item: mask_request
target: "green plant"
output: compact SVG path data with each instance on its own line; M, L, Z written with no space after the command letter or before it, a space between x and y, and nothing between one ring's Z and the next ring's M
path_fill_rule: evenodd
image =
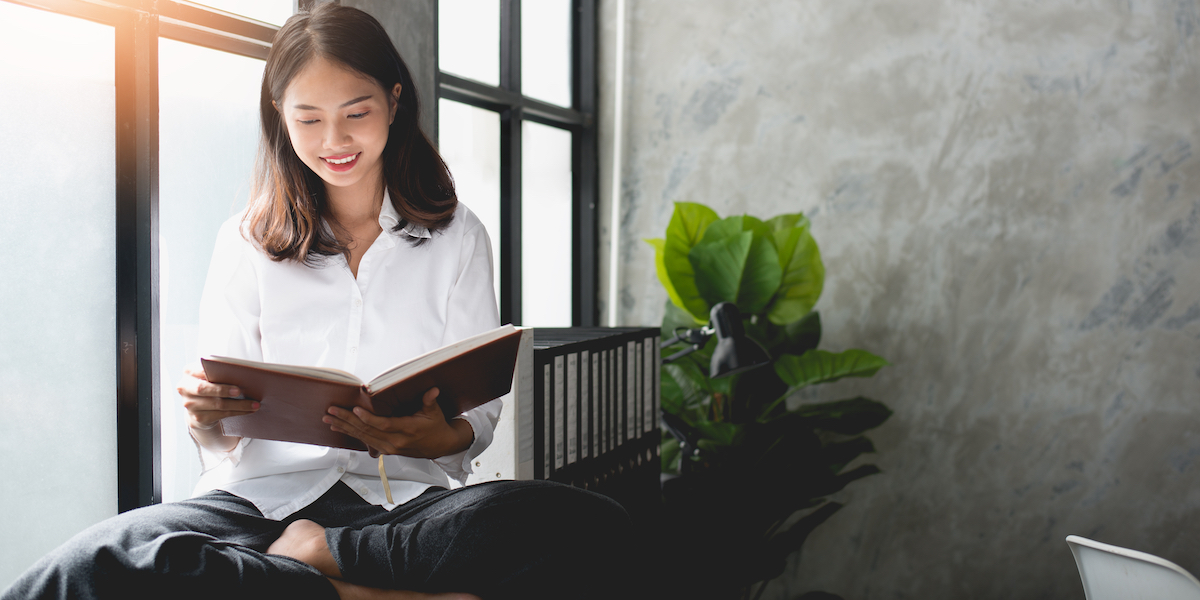
M663 486L664 566L674 574L672 597L748 597L754 585L782 574L788 555L798 550L811 531L842 507L826 497L856 480L880 471L872 464L844 470L853 459L875 448L862 433L883 423L892 413L883 403L861 397L789 408L785 399L803 388L848 377L870 377L889 362L859 348L836 353L817 349L822 333L820 315L812 310L823 289L825 269L807 217L799 213L780 215L764 221L748 215L720 218L712 209L697 203L677 203L664 239L645 240L655 248L658 277L669 295L662 326L664 338L708 322L710 309L719 302L733 302L740 308L746 333L768 351L773 364L725 378L711 379L706 372L716 338L699 350L663 367L662 409L696 450L683 457L679 438L664 436L662 447L663 472L669 475ZM663 347L664 357L679 348Z

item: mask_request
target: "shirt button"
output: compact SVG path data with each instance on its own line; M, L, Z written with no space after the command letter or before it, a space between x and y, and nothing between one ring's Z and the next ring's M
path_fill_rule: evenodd
M351 354L356 353L357 347L351 347L349 351L350 351Z
M337 470L338 473L344 473L345 471L344 467L338 467Z
M368 489L365 487L364 487L360 489L360 491L362 494L366 494L368 493Z
M362 303L361 299L355 299L354 301L354 305L357 307L362 305Z

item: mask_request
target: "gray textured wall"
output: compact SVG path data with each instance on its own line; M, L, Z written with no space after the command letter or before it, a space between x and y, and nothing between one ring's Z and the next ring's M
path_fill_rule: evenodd
M627 0L624 151L618 236L619 322L656 324L666 297L654 277L652 250L640 239L662 236L675 200L704 201L723 215L746 212L764 217L800 209L810 216L829 273L819 308L826 325L825 349L868 348L895 363L873 379L835 383L800 401L866 395L889 403L896 415L872 435L884 473L855 483L839 497L849 506L820 528L766 597L787 598L818 588L853 598L1084 598L1064 536L1074 533L1159 554L1200 575L1200 158L1200 5L1197 0L968 1ZM605 154L613 141L615 0L602 4ZM612 161L605 159L602 196L608 203ZM612 226L605 221L601 240L611 244Z

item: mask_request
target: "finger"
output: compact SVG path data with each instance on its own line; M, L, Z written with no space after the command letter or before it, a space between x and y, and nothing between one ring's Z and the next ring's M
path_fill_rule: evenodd
M177 392L182 396L187 397L191 396L200 397L227 397L234 398L242 395L242 390L236 386L232 385L213 383L203 379L189 376L185 376L183 380L177 385Z
M195 395L204 396L230 398L237 398L242 396L242 391L238 386L201 381L197 386Z
M202 363L197 362L187 365L184 369L184 373L189 376L204 380L207 380L207 375L203 368Z
M365 425L384 432L388 432L401 431L401 428L397 426L396 419L392 418L379 416L367 410L360 407L355 407L352 412L353 417Z
M423 396L423 403L426 408L428 408L435 403L438 396L440 392L438 388L434 387L427 390Z
M184 408L190 412L230 411L242 413L256 412L260 407L260 403L253 400L245 400L197 396L185 399Z
M369 447L382 449L385 453L389 453L388 449L392 448L391 444L380 436L377 431L362 426L360 422L353 422L345 420L333 415L326 415L322 420L329 425L333 431L347 435L358 439L364 443Z
M415 416L420 416L434 421L445 420L441 407L437 400L440 393L439 389L435 387L427 391L423 397L423 405L421 411Z

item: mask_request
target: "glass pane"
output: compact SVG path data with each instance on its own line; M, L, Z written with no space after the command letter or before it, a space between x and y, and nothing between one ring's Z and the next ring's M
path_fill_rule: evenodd
M439 151L450 169L460 201L471 209L482 221L491 239L496 296L499 300L500 186L500 123L498 113L447 100L439 100Z
M500 12L500 0L438 0L438 58L440 70L495 86L499 86Z
M200 470L195 446L186 430L185 414L175 389L185 365L196 361L198 306L217 231L221 224L245 206L248 197L259 134L257 107L264 62L172 40L159 39L160 153L159 249L160 255L160 351L162 492L164 502L190 497Z
M563 327L572 326L572 252L573 228L571 159L572 155L572 134L568 131L527 121L523 124L522 211L522 326Z
M522 0L521 7L522 34L521 39L521 89L523 94L565 107L571 107L571 0Z
M274 25L282 25L293 13L294 4L295 0L193 0L200 4Z
M114 33L113 28L0 1L0 118L0 162L6 166L0 185L5 215L0 220L0 237L12 251L0 270L0 370L0 457L0 479L6 492L0 496L0 589L4 589L39 558L82 529L117 513L115 279L115 134Z

